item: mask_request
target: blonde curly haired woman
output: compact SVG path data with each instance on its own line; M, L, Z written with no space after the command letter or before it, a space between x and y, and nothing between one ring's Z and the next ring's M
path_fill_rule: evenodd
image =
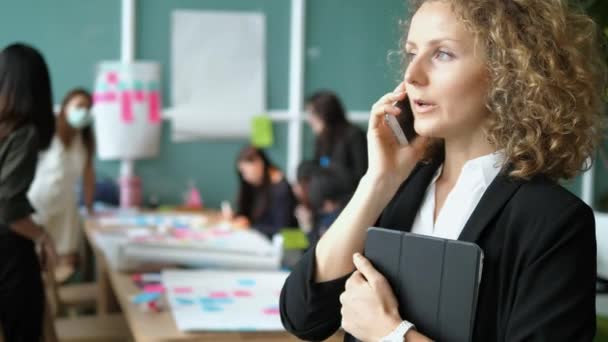
M415 329L406 317L400 317L395 296L386 279L362 255L367 228L372 225L440 237L476 242L485 254L474 332L474 341L592 341L595 331L596 242L593 211L579 199L561 187L556 181L571 178L586 167L601 135L600 117L605 72L599 49L597 29L592 21L562 0L428 0L411 2L412 16L403 45L407 60L403 81L395 91L382 96L372 108L368 131L369 167L349 204L320 241L303 258L286 281L281 296L281 317L286 329L304 340L326 339L342 325L348 341L426 341L433 337ZM391 104L407 96L414 111L415 129L420 137L407 147L398 146L382 119L385 112L396 116L400 110Z

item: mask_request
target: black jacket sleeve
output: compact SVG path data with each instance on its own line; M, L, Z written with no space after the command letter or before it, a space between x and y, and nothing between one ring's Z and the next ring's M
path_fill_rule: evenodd
M348 142L348 147L350 162L352 168L351 172L353 177L353 181L355 185L356 185L367 170L368 166L367 143L366 133L357 127L353 127L354 131L350 138Z
M303 340L317 341L326 339L336 332L341 324L341 320L339 296L344 290L345 283L350 274L337 279L321 283L315 283L314 279L315 269L315 248L310 248L295 267L287 279L282 289L280 297L280 311L282 323L286 330Z
M533 252L522 269L517 284L517 293L506 331L506 341L592 341L596 329L595 306L596 248L594 214L590 208L581 201L549 220L539 218L534 231L538 232L527 242L537 247L527 249Z
M0 217L0 227L6 229L7 225L13 222L26 217L35 212L27 198L27 192L35 174L38 152L38 141L36 131L33 126L26 126L16 131L7 137L1 148L2 154L0 157Z

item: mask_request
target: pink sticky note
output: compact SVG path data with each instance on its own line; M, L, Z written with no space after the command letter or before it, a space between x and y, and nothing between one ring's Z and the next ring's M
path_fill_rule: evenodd
M112 102L116 101L117 96L118 95L114 92L109 91L104 94L103 100L107 102Z
M253 294L249 291L243 290L237 290L233 292L233 293L235 297L251 297L252 295Z
M176 287L173 289L174 293L179 294L189 294L193 292L193 289L190 287Z
M118 83L118 74L115 72L109 72L106 77L107 77L107 82L110 84L114 84Z
M231 233L230 231L218 230L213 230L212 232L211 230L211 235L216 237L220 237L230 235Z
M279 315L279 313L280 313L278 308L266 308L268 309L264 309L263 312L266 315Z
M172 231L172 234L175 238L180 239L187 239L192 237L192 233L189 230L185 229L176 229Z
M93 92L93 102L96 103L102 102L104 98L104 93L99 92L95 92L94 94Z
M145 98L144 93L144 92L140 90L136 90L133 92L134 100L137 102L143 102Z
M203 233L199 232L194 232L192 235L193 238L197 240L206 240L207 236Z
M131 123L133 120L133 112L132 105L131 96L130 92L126 91L122 91L124 92L121 92L121 118L123 123Z
M106 92L97 92L93 94L93 101L96 105L96 103L107 102L112 102L116 100L116 94L113 92L108 91Z
M213 291L215 292L211 292L209 295L210 298L227 298L228 296L229 295L225 292L221 291Z
M146 284L148 285L144 285L143 290L144 292L151 293L162 293L166 290L165 289L161 284Z
M149 122L155 124L157 124L161 122L161 118L160 107L161 106L160 99L160 93L157 91L154 91L150 92L148 97L149 105Z

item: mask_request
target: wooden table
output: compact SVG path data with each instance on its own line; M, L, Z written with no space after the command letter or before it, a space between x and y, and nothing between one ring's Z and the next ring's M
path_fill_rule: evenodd
M213 332L187 333L179 331L172 316L171 312L167 310L160 313L142 312L137 306L130 302L130 296L141 292L133 282L130 275L110 268L101 250L95 245L93 237L98 226L94 220L88 220L85 224L86 237L92 246L96 260L96 271L99 290L97 300L97 306L98 314L105 315L116 310L118 305L127 321L134 339L139 342L164 341L245 341L254 342L271 341L300 341L286 332ZM338 342L343 340L343 333L339 332L326 341Z

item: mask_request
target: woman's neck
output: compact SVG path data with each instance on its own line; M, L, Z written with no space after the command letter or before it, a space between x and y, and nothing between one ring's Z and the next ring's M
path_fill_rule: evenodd
M441 177L442 181L449 183L455 183L458 178L463 167L466 162L473 159L496 152L497 149L486 140L485 137L471 138L464 140L445 140L445 157Z

